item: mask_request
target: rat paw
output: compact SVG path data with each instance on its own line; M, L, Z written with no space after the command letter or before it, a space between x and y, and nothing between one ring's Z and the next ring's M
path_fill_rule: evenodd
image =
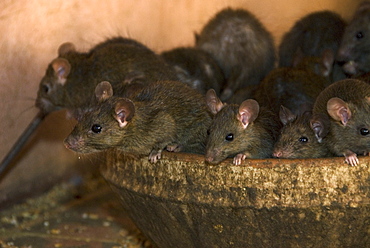
M149 160L151 163L155 163L162 158L161 157L162 150L157 150L159 151L152 150L150 154L149 155Z
M234 157L233 162L233 164L236 165L240 165L243 159L244 160L245 160L247 156L243 154L238 154Z
M167 151L172 152L180 152L182 150L182 146L177 144L170 144L172 145L167 145L166 148Z
M357 166L359 163L359 159L358 159L356 154L352 152L349 152L345 154L345 162L352 166Z

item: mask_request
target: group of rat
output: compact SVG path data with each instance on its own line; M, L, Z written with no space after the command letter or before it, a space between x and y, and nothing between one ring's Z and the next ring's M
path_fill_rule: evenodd
M271 35L257 18L247 10L226 8L218 12L195 37L195 45L191 47L180 47L158 54L136 40L122 37L115 37L98 44L86 53L78 52L72 43L64 43L59 47L58 57L51 62L40 84L36 105L45 114L65 107L69 115L77 119L78 123L64 142L67 148L80 153L91 153L113 148L123 152L147 157L153 164L160 159L163 150L204 154L207 162L216 164L229 157L233 157L233 163L238 166L245 158L309 158L333 156L344 156L347 163L353 166L359 163L357 155L367 155L370 151L370 87L368 74L370 70L370 2L363 2L358 7L351 21L347 23L334 11L321 11L310 13L295 23L285 35L277 50Z

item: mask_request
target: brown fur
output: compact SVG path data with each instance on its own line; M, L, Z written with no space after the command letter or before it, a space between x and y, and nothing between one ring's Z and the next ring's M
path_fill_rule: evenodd
M175 71L165 63L163 59L148 48L142 44L134 40L121 37L117 37L108 40L95 46L87 53L81 53L74 50L59 54L58 58L50 63L45 75L41 81L36 102L36 106L47 113L58 109L67 108L73 110L85 107L89 104L96 85L102 81L108 81L112 83L115 93L121 96L129 96L147 84L159 80L176 80ZM62 58L64 63L55 63ZM132 92L132 86L136 89Z
M209 136L207 141L206 154L206 160L211 163L218 163L227 158L228 157L234 157L234 163L238 154L244 154L248 158L265 158L272 157L272 149L278 135L278 131L280 128L280 124L275 115L266 109L262 108L258 111L250 109L250 113L254 116L255 120L251 121L246 128L243 127L242 120L239 115L240 111L240 106L236 104L225 105L221 106L216 100L216 111L212 112L217 114L215 114L213 121L209 129ZM227 137L231 134L233 135L233 139L229 141ZM209 102L212 98L208 97Z
M361 134L361 129L370 129L370 103L368 97L370 97L370 86L365 82L353 79L346 79L335 83L326 88L317 98L313 110L314 117L319 114L325 114L330 118L331 126L328 135L324 137L323 141L335 155L348 157L350 154L354 153L360 155L368 154L370 151L370 135ZM329 116L327 102L333 98L339 98L344 101L347 105L351 114L350 118L344 123ZM356 163L352 163L354 166Z
M279 158L312 158L327 157L332 155L325 144L319 142L315 136L315 134L311 127L310 122L312 116L312 112L306 112L301 115L295 115L287 109L281 109L280 114L280 118L284 125L280 132L279 138L275 144L274 149L273 156Z
M115 116L116 116L115 109L119 100L123 99L114 96L103 102L93 110L85 114L83 118L77 125L65 142L67 147L77 152L88 153L106 149L116 147L123 151L140 155L148 155L153 152L161 151L164 149L188 152L204 153L205 141L207 133L207 129L211 121L211 117L206 108L204 99L201 94L180 82L172 81L159 81L148 86L143 92L133 99L135 113L130 121L129 119L126 126L120 128ZM101 133L95 133L91 130L94 124L99 124L102 128Z

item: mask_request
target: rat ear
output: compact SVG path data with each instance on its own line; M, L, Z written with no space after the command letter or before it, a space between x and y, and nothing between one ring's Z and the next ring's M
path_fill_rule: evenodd
M329 101L327 103L327 111L332 118L337 121L340 121L345 127L350 117L351 119L351 112L348 106L348 104L341 99L336 97L329 99Z
M355 13L355 16L359 14L360 12L365 11L369 9L370 9L370 2L368 1L364 1L359 4Z
M53 60L51 64L54 71L54 74L57 78L58 76L58 83L62 84L63 86L66 81L66 79L70 72L71 67L68 61L69 60L67 60L63 58L57 58Z
M70 52L75 52L76 50L75 45L73 43L69 42L64 42L66 43L61 44L58 49L58 56L62 56Z
M252 99L249 99L242 102L239 108L239 112L237 116L238 119L242 124L245 130L245 128L256 119L259 113L259 105L257 101Z
M222 101L218 98L216 93L214 89L209 89L206 94L206 101L207 105L213 115L217 114L226 104L222 103Z
M115 118L118 122L120 127L122 128L125 127L132 118L133 117L135 112L135 108L134 104L131 100L123 98L120 98L117 102L115 106Z
M319 143L321 143L323 138L328 134L330 127L330 121L328 116L323 114L317 114L313 116L312 117L310 121L310 126L314 133Z
M103 81L97 85L95 89L95 95L98 102L102 102L108 99L112 96L113 96L113 90L111 84L107 81Z
M296 118L297 116L293 114L290 110L282 105L280 106L279 117L284 126L288 124L289 123L293 122Z

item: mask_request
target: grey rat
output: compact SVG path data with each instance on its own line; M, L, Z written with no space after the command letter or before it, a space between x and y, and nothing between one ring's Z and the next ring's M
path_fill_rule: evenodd
M229 157L233 157L233 163L237 165L241 164L241 161L247 158L267 158L272 157L272 150L281 126L275 115L265 108L260 108L258 102L252 99L247 99L239 105L235 104L225 104L219 99L213 90L209 90L206 95L207 104L214 116L213 121L209 129L209 135L207 140L205 160L210 163L216 164Z
M127 92L131 93L130 87L141 88L150 82L161 80L173 80L177 79L175 72L161 57L145 46L137 41L131 39L120 37L115 37L98 44L85 54L77 51L72 43L65 43L60 46L58 50L58 57L51 62L48 67L45 75L41 80L36 102L36 106L45 113L47 113L64 108L75 110L89 105L97 84L106 80L111 82L115 91L120 93L121 95Z
M279 114L280 119L283 124L283 128L280 130L280 134L278 139L274 146L273 156L277 158L311 158L328 157L332 155L327 146L317 139L311 125L312 112L310 111L304 112L303 114L297 115L287 108L282 105ZM324 128L328 129L323 131L327 133L330 126L330 122L328 118L321 120L325 123Z
M346 28L342 38L339 50L338 49L337 60L342 62L344 72L350 76L358 76L368 72L370 72L370 5L370 1L364 1L359 4L351 20Z
M251 85L259 84L260 80L271 70L274 68L275 58L275 49L272 36L264 26L253 14L246 10L226 8L217 13L203 28L199 35L196 36L196 47L204 50L210 53L215 59L223 71L226 79L226 85L222 91L220 98L224 101L230 98L236 90Z
M168 64L172 65L175 69L179 80L189 85L193 88L198 90L204 95L210 88L214 89L218 94L223 86L225 80L223 72L214 59L209 53L203 50L197 48L191 47L179 47L161 53L161 56L165 59Z
M335 56L339 48L341 39L344 33L346 22L338 13L327 10L322 10L307 14L295 23L289 31L284 34L278 49L279 51L279 67L290 67L297 63L297 61L305 57L321 57L325 64L329 64L331 68L330 72L335 71L334 75L331 75L333 82L344 77L342 74L338 74L336 69L332 68L337 66L335 62Z
M362 81L354 79L346 79L334 83L321 92L315 102L313 110L313 116L310 123L314 127L315 135L321 139L328 147L331 152L338 156L345 156L345 162L353 166L359 163L357 155L367 155L370 151L370 85ZM317 118L318 115L326 115L330 120L330 129L328 133L323 135L321 133L324 125Z
M117 148L121 151L138 155L144 155L149 156L149 160L154 163L161 157L162 150L198 153L204 154L208 126L211 122L211 117L205 103L204 97L194 89L178 81L159 81L150 84L136 96L131 99L114 96L110 82L101 82L96 88L96 96L99 102L94 108L85 113L65 142L66 147L79 153L90 153L112 148Z

